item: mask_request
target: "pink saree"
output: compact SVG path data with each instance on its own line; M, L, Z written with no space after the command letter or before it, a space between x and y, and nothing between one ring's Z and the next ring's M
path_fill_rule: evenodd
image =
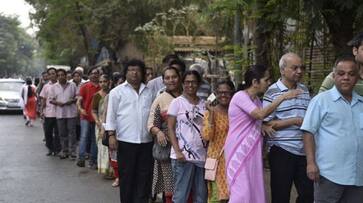
M262 151L261 121L256 120L249 115L253 110L262 106L261 102L257 100L252 101L248 94L243 91L239 91L232 99L229 109L229 130L225 145L226 172L230 195L229 203L266 203L263 176Z

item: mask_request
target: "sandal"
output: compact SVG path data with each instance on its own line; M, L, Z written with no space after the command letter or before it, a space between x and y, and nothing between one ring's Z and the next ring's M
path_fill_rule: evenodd
M112 187L118 187L119 185L119 178L116 178L114 182L112 183Z

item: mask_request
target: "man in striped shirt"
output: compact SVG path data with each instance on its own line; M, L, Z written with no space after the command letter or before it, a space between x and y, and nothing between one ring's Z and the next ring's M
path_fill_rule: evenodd
M300 83L304 73L305 68L300 57L293 53L287 53L280 58L279 66L281 77L276 83L272 84L266 92L263 98L263 107L268 106L271 102L282 94L292 89L302 89L303 93L296 98L284 101L279 105L277 109L264 120L265 123L272 126L275 131L275 135L267 139L267 144L269 151L269 159L271 174L271 185L272 203L289 203L291 187L293 182L297 190L298 194L296 202L313 202L313 182L309 180L306 174L306 158L303 146L303 141L302 137L303 133L300 129L302 122L310 100L310 96L307 87Z

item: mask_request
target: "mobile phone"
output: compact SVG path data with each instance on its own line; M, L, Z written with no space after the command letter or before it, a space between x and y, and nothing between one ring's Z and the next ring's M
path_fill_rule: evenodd
M214 93L212 93L207 99L208 102L212 103L216 101L216 97Z

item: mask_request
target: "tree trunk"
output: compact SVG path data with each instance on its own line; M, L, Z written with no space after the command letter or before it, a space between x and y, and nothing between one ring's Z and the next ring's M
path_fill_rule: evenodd
M235 74L235 80L236 84L240 84L242 81L242 72L241 65L240 60L241 62L241 57L238 50L241 46L241 39L242 35L241 30L241 10L239 7L235 12L234 21L233 40L234 49L234 53L235 67L234 66Z
M269 67L271 62L270 61L268 54L269 50L268 41L270 35L269 31L266 30L266 14L264 13L259 17L256 22L255 40L256 48L255 52L256 58L256 64L268 66ZM256 4L258 12L259 11L263 11L264 5L265 7L266 0L257 0Z
M78 21L79 28L82 34L83 38L83 42L85 50L87 55L88 61L88 65L90 66L94 65L96 60L95 57L95 56L90 49L90 45L89 44L91 40L91 38L86 26L87 25L84 25L82 16L79 14L83 11L81 11L81 6L80 6L78 1L76 1L75 4L77 11L79 15L76 16L76 21Z
M322 8L322 14L327 24L331 38L331 42L334 47L335 55L338 56L342 54L347 54L352 53L351 47L347 46L347 42L353 38L353 31L354 23L356 15L356 8L348 9L344 8L329 1L326 1ZM330 12L324 12L324 10L336 11L334 13ZM338 12L340 13L335 13Z

